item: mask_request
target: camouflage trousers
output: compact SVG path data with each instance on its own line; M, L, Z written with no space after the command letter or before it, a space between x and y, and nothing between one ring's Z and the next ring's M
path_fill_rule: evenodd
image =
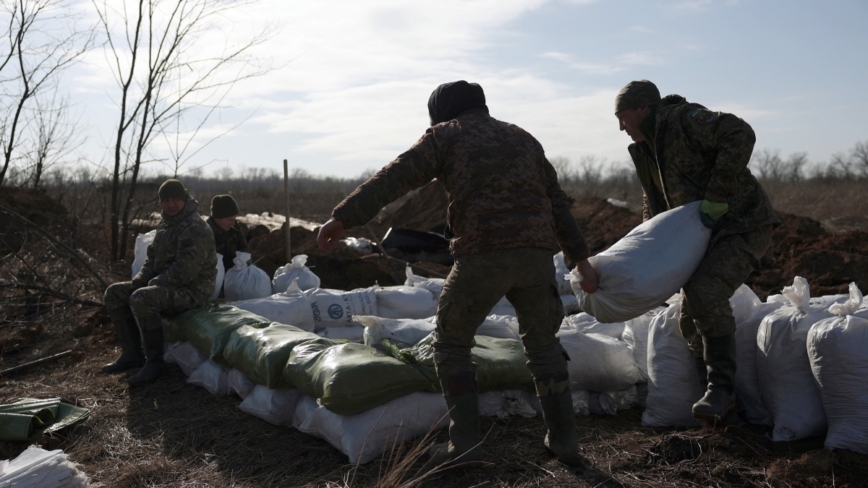
M515 308L528 367L535 378L566 372L566 355L556 334L565 315L555 282L555 271L551 251L537 248L518 248L473 255L457 256L452 269L444 284L437 311L434 347L434 362L440 379L459 373L475 373L476 366L471 359L471 349L475 344L475 332L498 301L505 296Z
M715 242L710 248L694 274L683 288L681 314L679 320L680 329L693 355L700 358L703 353L702 336L713 337L723 337L735 333L736 326L729 300L752 272L760 268L760 260L769 247L773 230L772 226L766 226L749 233L726 236Z
M163 286L146 286L134 290L131 282L119 282L111 285L107 288L104 297L104 302L107 308L111 312L118 309L125 311L129 310L137 320L142 329L161 327L161 315L173 316L200 306L196 299L187 291L179 288Z

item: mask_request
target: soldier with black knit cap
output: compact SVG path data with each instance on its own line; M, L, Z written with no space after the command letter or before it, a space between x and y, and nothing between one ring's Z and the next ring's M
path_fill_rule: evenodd
M237 203L230 194L213 196L210 209L211 214L207 221L214 235L215 244L217 253L222 255L225 269L231 269L234 265L233 261L237 252L249 252L249 247L242 231L236 220L239 210Z
M708 426L726 422L735 409L734 377L736 368L735 347L735 322L729 300L751 273L759 269L760 260L770 245L773 227L780 223L765 192L747 167L756 139L751 126L735 115L710 110L679 95L669 95L661 99L657 86L647 80L629 82L616 97L615 112L621 130L626 132L634 142L628 148L644 191L643 219L648 219L659 213L695 201L700 201L700 219L712 232L711 241L703 261L683 289L680 328L695 359L700 378L706 393L692 408L693 417Z
M162 184L158 191L162 212L154 240L147 250L147 258L140 271L131 281L112 284L106 290L104 300L118 337L122 352L116 361L102 368L104 373L119 373L144 365L140 371L127 380L131 386L146 384L158 378L164 372L162 316L171 316L206 305L213 292L216 275L216 257L213 233L198 212L198 203L179 180L169 179Z
M481 459L476 367L471 358L475 332L496 303L505 295L517 311L522 340L548 431L544 444L565 464L579 468L583 462L578 452L578 440L565 353L556 335L564 314L555 279L553 255L562 248L567 258L576 263L585 278L581 285L588 293L596 291L596 274L587 260L589 249L570 211L572 201L559 186L556 173L537 140L519 127L490 117L481 86L461 81L440 85L429 97L428 108L431 128L413 146L355 190L333 210L331 219L319 230L318 243L323 251L331 250L346 228L362 225L374 217L384 205L437 178L448 192L447 226L452 236L449 247L456 261L444 285L437 311L433 356L439 383L450 411L449 442L433 446L430 452L433 463L472 461Z

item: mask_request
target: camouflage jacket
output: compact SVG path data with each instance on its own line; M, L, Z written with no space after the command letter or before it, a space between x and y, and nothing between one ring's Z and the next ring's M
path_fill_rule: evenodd
M226 232L216 224L211 216L206 221L209 225L214 236L216 252L223 256L224 269L231 269L234 265L234 258L237 252L249 252L249 247L243 233L237 223Z
M571 261L578 262L588 257L588 248L576 222L570 212L572 201L559 186L556 172L546 158L540 143L522 128L491 118L485 110L470 110L451 120L430 127L417 143L360 186L333 210L332 217L342 222L346 228L365 224L386 204L436 178L443 184L448 194L447 225L453 236L449 247L454 255L477 254L495 250L523 247L543 248L555 251L560 247Z
M201 305L205 305L214 290L216 275L216 255L213 235L209 227L198 213L198 202L189 196L183 211L174 216L162 215L162 219L157 228L154 240L147 250L147 258L141 270L133 279L133 287L149 286L165 286L185 290Z
M683 97L671 95L664 98L656 108L656 116L639 127L651 142L631 143L629 150L644 192L643 218L647 219L661 212L698 200L707 199L711 201L728 203L729 209L717 223L712 237L713 241L722 236L749 232L766 225L775 225L780 223L765 192L748 168L755 140L754 132L747 123L732 114L710 111L701 105L687 102Z

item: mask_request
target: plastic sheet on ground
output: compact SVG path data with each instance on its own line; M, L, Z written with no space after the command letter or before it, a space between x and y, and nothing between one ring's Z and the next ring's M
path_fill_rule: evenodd
M76 464L70 461L62 450L46 451L36 446L30 446L17 457L11 460L0 460L0 486L4 487L27 488L84 488L90 486L88 476L78 469Z
M241 403L238 408L244 412L257 417L272 424L293 427L292 420L298 403L302 395L299 389L271 389L262 385L256 385Z
M21 398L9 404L0 405L0 441L24 441L44 433L53 433L85 420L91 415L88 409L65 403L59 398Z
M619 411L626 410L639 404L637 390L635 385L627 389L620 391L598 392L589 392L588 407L591 414L598 415L616 415Z

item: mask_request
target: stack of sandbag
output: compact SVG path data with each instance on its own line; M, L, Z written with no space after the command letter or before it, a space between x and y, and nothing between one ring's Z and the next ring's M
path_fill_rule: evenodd
M580 287L581 276L576 268L571 272L572 288L578 299L581 309L605 323L620 322L634 318L662 304L688 281L704 257L710 240L711 230L701 223L699 212L700 202L695 202L661 213L638 226L607 250L588 259L597 272L599 289L593 294L584 293Z
M310 300L293 281L285 291L267 297L250 299L240 301L228 302L228 304L264 317L272 321L294 326L306 331L315 331L316 324Z
M842 304L834 304L828 309L834 316L815 323L808 332L807 347L812 372L820 388L822 403L829 424L824 446L828 449L842 448L868 455L868 380L868 308L859 306L863 303L863 295L854 282L850 284L850 300Z
M61 450L46 451L37 446L30 446L13 460L0 460L0 487L33 488L47 487L56 488L84 488L90 486L88 476L78 469L76 464L69 460L65 453Z
M320 287L321 281L306 265L308 256L304 254L300 254L292 257L291 262L277 269L271 282L272 286L271 292L275 294L285 292L295 280L300 290L306 290Z
M164 336L173 337L165 339L170 343L188 341L208 359L226 363L222 353L235 330L246 325L255 328L266 328L272 323L268 319L227 304L220 304L206 308L190 310L163 322Z
M374 316L378 315L377 300L374 287L368 287L349 291L314 288L303 292L308 299L312 308L316 333L324 337L334 340L347 340L354 342L361 343L363 339L364 327L353 322L353 315L365 315Z
M433 332L435 328L435 322L429 319L393 319L371 316L357 315L353 317L353 321L365 328L363 335L363 344L372 347L380 347L385 339L400 348L412 347Z
M437 308L437 301L431 291L423 287L406 286L378 287L374 288L377 306L377 315L384 318L395 319L424 319L435 315Z
M630 347L634 358L634 362L642 375L643 381L647 381L648 375L648 338L650 326L655 316L662 312L665 312L666 307L659 307L655 309L638 316L625 322L622 338Z
M406 269L406 274L407 278L404 285L420 288L424 288L433 294L435 301L439 303L440 296L445 280L440 278L428 278L417 276L413 273L409 265ZM489 313L491 314L516 316L515 309L505 297L502 297L495 305Z
M272 288L271 281L267 274L261 269L251 263L251 254L244 252L236 252L236 256L233 260L234 266L230 269L225 271L225 274L223 286L225 298L229 301L234 301L266 297L272 295Z
M757 369L762 399L769 410L773 424L772 441L791 441L825 434L827 422L820 391L812 372L807 350L807 339L809 331L814 324L833 315L823 306L811 306L809 284L804 278L796 276L792 286L785 287L782 292L790 303L772 312L762 320L757 333Z
M561 328L572 328L580 331L584 333L593 333L608 336L617 339L622 339L625 328L625 322L605 323L600 323L595 317L583 312L565 316L562 322Z
M591 333L586 334L571 326L560 328L557 334L561 344L570 359L567 363L572 390L588 390L598 392L625 390L642 380L642 375L635 364L632 351L625 342L606 335Z

